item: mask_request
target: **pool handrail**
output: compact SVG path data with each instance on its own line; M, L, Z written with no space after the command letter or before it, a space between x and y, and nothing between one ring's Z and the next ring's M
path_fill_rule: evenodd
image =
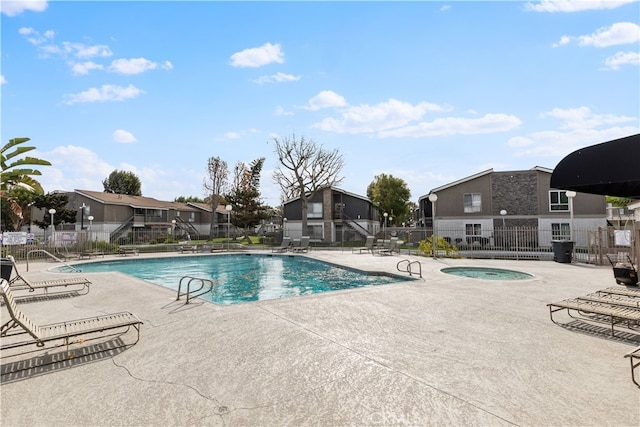
M216 283L210 279L200 278L192 276L187 276L182 277L179 282L176 301L180 300L180 296L186 296L186 304L189 304L190 299L203 295L211 291ZM194 281L200 281L200 287L191 291L191 283ZM182 293L182 285L184 279L189 279L186 285L186 292ZM201 292L200 291L205 288L206 285L208 285L207 289Z
M396 266L397 270L402 272L406 272L410 274L410 276L413 276L413 271L411 267L412 265L416 265L417 263L418 268L418 272L415 274L418 274L421 279L422 277L421 263L419 261L415 260L416 261L411 261L408 259L404 259L400 261L399 261ZM403 269L400 268L400 264L404 264L402 263L406 263L406 267Z
M26 271L29 271L29 258L32 253L44 253L54 260L64 264L67 267L71 270L75 272L80 272L76 268L69 264L65 261L52 254L46 250L42 249L34 249L36 250L31 250L27 253L26 260Z

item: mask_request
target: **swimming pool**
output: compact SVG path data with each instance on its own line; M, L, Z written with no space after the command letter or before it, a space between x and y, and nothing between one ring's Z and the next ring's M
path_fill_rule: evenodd
M512 270L497 268L475 267L450 267L441 269L442 272L449 274L465 277L492 280L520 280L533 278L534 276L528 273Z
M233 304L251 301L267 300L346 289L387 284L402 281L413 280L401 276L386 274L368 273L343 267L301 256L247 254L231 255L148 258L104 261L79 264L73 267L83 272L121 272L177 291L179 280L185 276L212 279L217 283L212 292L200 297L219 304Z

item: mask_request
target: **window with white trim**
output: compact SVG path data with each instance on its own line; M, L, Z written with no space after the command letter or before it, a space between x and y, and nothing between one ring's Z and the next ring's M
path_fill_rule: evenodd
M308 205L307 218L321 218L323 217L322 210L322 203L309 203Z
M472 237L481 236L482 233L481 224L465 224L465 233L467 237Z
M552 240L568 240L571 238L570 225L569 223L551 223L552 235Z
M464 209L464 213L474 213L481 212L481 193L465 193L463 196Z
M549 210L556 212L558 211L567 212L569 211L569 201L566 195L566 191L562 190L549 190Z

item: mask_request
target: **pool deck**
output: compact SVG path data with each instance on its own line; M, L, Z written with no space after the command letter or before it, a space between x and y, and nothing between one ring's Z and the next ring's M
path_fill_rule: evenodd
M416 258L407 255L375 256L338 250L308 252L305 256L367 270L397 273L396 265L401 259L420 260L425 279L293 298L225 306L199 300L189 305L175 301L176 292L116 273L79 273L93 281L89 294L24 303L18 306L38 324L130 310L143 320L140 342L122 351L109 351L82 357L88 343L78 346L75 359L12 373L18 363L40 363L30 355L8 361L3 353L0 424L4 426L301 426L393 425L432 426L640 426L640 389L632 383L627 352L640 345L640 334L621 327L618 338L610 338L608 325L589 325L558 313L564 327L551 322L546 304L616 285L611 268L540 261L468 260ZM534 279L516 281L484 280L447 275L438 270L448 266L477 266L513 269L534 274ZM22 274L36 281L61 275L47 271L56 264L40 262L19 265ZM9 316L2 306L2 324ZM64 349L51 350L53 358Z

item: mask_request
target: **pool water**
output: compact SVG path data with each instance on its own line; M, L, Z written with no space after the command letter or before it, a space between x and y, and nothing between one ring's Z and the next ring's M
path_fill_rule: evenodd
M520 280L533 278L534 276L528 273L512 270L494 268L474 267L450 267L439 270L445 273L465 277L493 280Z
M200 256L117 260L94 262L75 265L74 268L83 272L119 272L163 286L177 291L180 279L185 276L190 276L214 280L216 284L212 292L200 297L219 304L233 304L251 301L266 300L368 286L379 285L409 280L401 276L369 273L353 270L301 256L245 254L235 255Z

